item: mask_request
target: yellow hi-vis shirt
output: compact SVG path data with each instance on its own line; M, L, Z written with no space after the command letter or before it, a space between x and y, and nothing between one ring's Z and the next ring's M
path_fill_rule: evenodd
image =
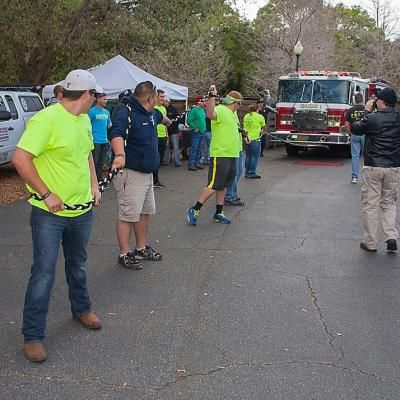
M249 139L254 140L259 140L260 138L260 134L262 129L265 125L265 118L260 114L256 112L249 112L251 113L246 114L243 119L243 125L244 129L248 132L248 135Z
M158 138L163 138L167 137L167 128L166 126L162 124L158 124L157 127ZM161 105L162 106L155 106L154 108L160 111L164 117L167 115L167 111L165 107Z
M239 157L239 153L241 150L241 136L238 130L238 119L237 114L225 105L221 104L215 107L215 112L217 116L217 120L211 120L211 125L212 137L210 147L210 157L231 157L235 158Z
M58 196L65 204L82 204L92 201L90 172L88 158L93 146L92 130L90 120L87 114L76 116L69 112L59 103L40 111L28 121L26 129L17 146L35 156L33 162L40 176L50 191ZM55 214L68 217L75 217L89 211L87 210L63 210ZM28 201L34 206L49 211L44 201L38 201L32 198ZM35 191L27 185L29 192Z

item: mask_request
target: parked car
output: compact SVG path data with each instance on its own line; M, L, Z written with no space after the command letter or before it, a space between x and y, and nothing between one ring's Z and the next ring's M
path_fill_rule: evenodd
M43 102L37 93L16 91L2 91L0 88L0 165L10 161L13 155L16 146L24 130L29 119L37 112L44 108Z

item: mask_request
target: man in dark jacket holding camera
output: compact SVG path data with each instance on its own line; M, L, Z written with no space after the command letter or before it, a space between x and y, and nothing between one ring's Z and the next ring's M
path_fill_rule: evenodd
M365 134L364 162L362 196L362 215L364 231L364 239L359 246L366 251L376 252L378 239L379 211L385 241L389 252L397 251L397 241L398 233L396 229L396 205L400 171L400 112L396 109L397 97L396 92L390 88L385 88L378 93L376 99L368 101L365 106L366 115L360 120L353 123L351 129L352 133L356 135Z

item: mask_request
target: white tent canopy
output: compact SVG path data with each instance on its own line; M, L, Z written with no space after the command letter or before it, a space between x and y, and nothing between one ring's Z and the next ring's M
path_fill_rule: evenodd
M189 88L165 81L150 74L137 67L119 54L103 64L89 69L96 79L97 84L102 87L109 98L118 98L118 95L126 89L134 89L139 82L150 80L159 89L164 90L169 98L175 100L187 100ZM48 85L43 88L42 94L43 98L48 99L53 96L54 85ZM58 83L62 85L63 81Z

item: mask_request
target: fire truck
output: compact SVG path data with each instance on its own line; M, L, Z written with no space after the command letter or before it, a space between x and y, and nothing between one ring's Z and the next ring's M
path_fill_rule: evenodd
M387 82L378 78L364 79L356 72L318 71L298 71L279 78L278 95L276 107L276 131L272 135L271 141L285 143L287 154L291 156L296 155L299 151L319 147L326 148L330 150L339 149L345 150L350 156L350 137L346 131L344 117L345 111L354 104L354 96L357 92L362 94L365 101L376 96L379 91L388 86Z

